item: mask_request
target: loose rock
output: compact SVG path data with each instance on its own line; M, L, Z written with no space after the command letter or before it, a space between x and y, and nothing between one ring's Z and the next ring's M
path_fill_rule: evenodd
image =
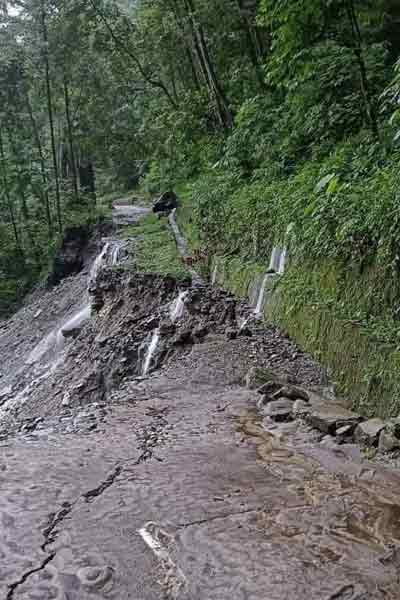
M291 416L293 409L293 401L287 398L280 398L282 399L272 401L267 404L265 410L265 414L275 420L278 421L286 420L287 418Z
M263 385L268 382L273 382L278 380L278 378L274 372L268 369L264 369L259 367L252 367L246 375L245 380L245 384L248 389L255 389L259 388Z
M309 402L310 398L308 393L303 389L299 387L291 385L286 385L274 394L274 397L278 398L283 396L295 400L300 399L306 402Z
M301 399L298 399L294 402L293 407L293 414L297 416L306 415L304 414L309 414L311 410L311 406L305 401Z
M335 434L338 429L345 425L352 426L354 431L355 428L362 419L359 415L339 406L326 406L313 411L309 417L309 423L314 427L324 433L329 434Z
M384 428L385 424L382 420L378 418L374 418L361 423L356 427L354 434L354 438L357 443L370 447L378 445L379 435Z
M352 425L344 425L336 430L336 437L339 442L343 442L349 439L352 435L354 431L354 426Z
M391 432L384 429L380 432L378 448L380 453L386 453L391 452L395 450L400 450L400 439L394 436Z

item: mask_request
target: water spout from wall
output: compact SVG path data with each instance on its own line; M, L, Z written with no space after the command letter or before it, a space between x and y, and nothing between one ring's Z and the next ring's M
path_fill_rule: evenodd
M285 270L287 255L287 248L273 247L268 269L262 281L258 295L256 305L251 314L241 321L240 330L244 329L252 318L259 319L262 317L265 303L266 292L269 281L274 279L278 275L283 275Z
M280 263L281 249L278 247L273 247L271 255L270 262L268 270L268 272L278 272Z
M264 305L265 294L267 283L270 279L274 277L275 273L271 273L269 272L264 276L258 297L257 303L255 308L254 311L254 315L259 317L262 313Z
M287 249L288 248L284 247L281 252L280 257L278 271L277 271L279 275L283 275L285 271L287 255Z

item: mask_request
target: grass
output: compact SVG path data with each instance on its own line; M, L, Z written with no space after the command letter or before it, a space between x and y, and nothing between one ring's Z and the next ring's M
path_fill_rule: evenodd
M176 189L179 199L180 204L177 213L177 221L184 237L185 237L191 250L195 250L201 248L202 244L198 229L193 222L193 205L191 195L190 184L178 185Z
M124 228L122 235L125 238L135 238L137 241L135 245L134 255L135 269L142 272L150 272L159 273L163 275L171 275L178 278L188 277L188 273L177 249L173 235L165 218L160 219L154 214L149 215L136 225Z

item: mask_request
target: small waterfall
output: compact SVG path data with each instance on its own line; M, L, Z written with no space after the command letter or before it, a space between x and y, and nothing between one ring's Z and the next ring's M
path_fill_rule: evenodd
M57 348L60 349L63 347L66 337L69 337L68 334L74 332L72 331L81 329L83 325L86 321L90 319L91 315L91 310L90 303L88 303L77 313L70 318L58 331L57 336Z
M284 247L281 253L280 258L278 272L279 275L283 275L285 271L286 262L287 254L287 249L288 248Z
M114 244L111 253L111 265L114 266L119 262L119 258L120 250L121 249L119 244Z
M185 302L189 292L186 290L180 292L179 295L172 305L170 313L170 318L173 323L182 318L184 311L185 306Z
M108 251L110 246L110 242L107 242L100 253L96 258L94 261L90 270L89 279L89 283L95 280L97 276L99 271L103 265L104 262L107 256Z
M35 346L24 363L31 365L37 362L55 346L57 342L57 331L53 330Z
M259 317L262 313L264 302L265 292L268 280L272 277L274 277L274 273L272 273L268 272L264 277L262 283L259 294L256 307L255 307L254 311L254 315Z
M211 279L211 285L214 286L217 280L218 268L218 264L217 261L214 267Z
M38 344L31 352L25 362L29 365L35 364L44 356L52 350L56 350L56 353L61 352L64 347L69 331L71 336L73 331L81 329L85 322L91 318L91 310L89 294L86 291L85 298L85 304L79 310L79 311L66 320L62 325L54 329L43 339ZM100 253L94 260L89 273L87 290L95 280L101 268L107 263L114 265L118 260L120 245L119 241L107 241L104 245Z
M160 333L158 328L153 331L150 343L148 347L145 359L142 370L142 375L145 376L147 375L151 366L152 360L158 345L160 338Z
M279 270L280 263L281 249L278 247L273 247L269 265L268 272L278 272Z
M256 306L250 315L243 319L240 325L240 330L246 327L251 318L256 318L258 319L262 317L263 310L265 302L265 294L267 287L268 281L278 275L284 275L287 256L287 248L273 247L268 270L263 279L258 296Z

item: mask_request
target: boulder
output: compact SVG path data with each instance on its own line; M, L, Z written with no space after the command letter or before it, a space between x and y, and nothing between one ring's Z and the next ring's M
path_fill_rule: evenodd
M380 432L379 439L378 448L380 453L386 453L391 452L395 450L400 450L400 440L389 431L384 429Z
M253 333L251 329L248 327L243 327L239 329L238 335L241 337L252 337Z
M153 205L153 213L167 213L178 207L178 199L176 195L173 191L168 191L163 193L160 197L156 199Z
M267 404L264 410L266 416L268 416L276 421L284 421L288 419L292 415L293 407L293 400L286 398L280 398L282 399L272 401Z
M184 345L193 344L194 342L192 329L189 327L185 327L187 328L180 329L173 338L171 343L175 346L180 346Z
M336 437L338 442L343 442L349 439L352 435L354 431L354 426L352 425L345 425L341 427L339 427L336 431Z
M398 419L393 419L388 422L386 426L386 428L392 435L398 439L400 439L400 418L396 418Z
M195 342L198 343L202 341L208 334L208 329L205 325L199 324L195 326L192 332L192 336Z
M362 419L359 415L342 407L335 405L332 406L326 405L311 412L308 418L310 425L324 433L329 434L335 434L337 430L346 425L352 426L353 431Z
M301 399L306 402L309 402L310 398L308 393L303 389L297 386L289 385L285 385L285 386L276 392L275 391L274 397L278 398L284 396L293 400Z
M385 427L385 423L381 419L377 418L374 418L361 423L355 428L354 435L355 442L361 445L372 447L378 445L379 436L381 432Z
M78 337L83 328L84 324L81 325L74 328L70 328L62 329L61 331L64 338L69 339L67 338L72 338L74 339Z
M293 414L296 416L300 416L305 415L310 413L312 409L309 403L301 399L298 399L294 402L293 407Z
M269 396L270 398L283 387L282 382L278 381L268 381L268 382L264 384L259 388L257 389L257 393L258 393L264 396Z
M248 372L245 377L245 384L248 389L258 389L266 383L271 382L281 382L281 388L284 384L283 380L282 382L275 372L271 370L266 368L256 367L252 367Z
M232 327L228 327L225 331L225 335L228 340L233 340L237 338L238 334L238 330Z

